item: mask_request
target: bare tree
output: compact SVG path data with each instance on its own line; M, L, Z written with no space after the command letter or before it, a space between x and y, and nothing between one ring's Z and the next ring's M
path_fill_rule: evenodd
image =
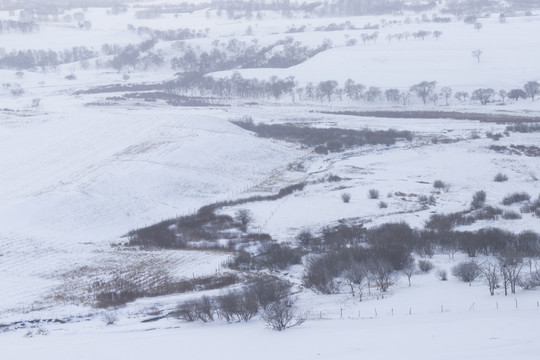
M508 95L506 91L507 90L502 89L501 90L500 89L498 93L499 97L502 99L503 105L505 102L505 100Z
M410 87L410 91L415 93L418 97L422 98L424 104L426 104L426 102L429 97L433 92L435 88L436 84L436 81L423 81Z
M531 100L534 101L535 96L539 94L540 94L540 83L536 81L528 81L524 86L524 90L527 95L527 96L531 97Z
M371 86L365 93L364 95L366 100L370 102L372 102L376 100L381 97L382 92L379 87Z
M359 299L362 300L362 295L363 295L362 291L365 281L367 281L368 272L365 266L361 265L357 263L352 262L346 270L345 268L344 275L346 284L350 287L351 293L354 298L355 294L355 286L358 287Z
M477 50L473 50L472 53L471 53L474 58L476 58L478 63L480 62L480 58L483 53L484 52L480 49L475 49Z
M447 107L449 104L449 99L452 95L452 89L449 87L443 87L441 90L441 96L444 97Z
M414 274L417 268L415 260L411 257L409 257L407 261L405 263L403 267L402 271L407 277L408 281L408 285L410 288L411 284L411 278L413 274Z
M305 249L314 245L316 239L315 237L309 229L303 229L295 238Z
M317 89L322 97L326 97L329 102L331 101L331 97L335 90L338 86L338 82L334 80L329 80L327 81L323 81L318 84Z
M501 254L498 258L499 266L501 273L503 276L503 283L506 296L508 293L508 284L512 293L515 295L516 285L520 277L521 271L524 265L522 257L516 252L512 250L508 250Z
M264 319L268 326L277 331L282 331L286 329L294 326L299 325L303 322L303 319L297 317L294 305L294 301L291 297L278 301L271 304L262 312L261 317Z
M498 286L499 282L499 275L498 277L499 270L498 265L488 261L481 265L481 271L488 283L490 294L492 297L494 294L495 288Z
M459 91L455 93L454 97L460 101L461 102L465 102L469 95L467 92L463 91Z
M457 265L452 268L452 274L463 282L468 282L470 286L472 282L480 275L480 269L478 264L473 260L467 261L461 263Z
M396 281L394 274L394 270L390 262L386 260L382 259L375 259L370 262L369 269L370 275L372 280L381 292L386 292L390 286L395 285Z
M471 96L471 100L475 100L479 101L482 105L486 105L491 99L495 94L494 90L490 88L480 88L482 89L478 89L474 90Z
M390 102L399 102L401 94L399 90L397 89L389 89L385 91L385 93L386 99Z
M253 221L253 216L250 210L246 209L240 209L235 212L234 220L235 219L240 225L240 229L244 232L248 231L247 230L248 225Z
M513 89L508 92L508 98L518 101L520 98L524 99L528 96L527 95L522 89Z
M476 29L478 33L482 28L483 27L482 23L478 22L475 22L474 25L475 31Z

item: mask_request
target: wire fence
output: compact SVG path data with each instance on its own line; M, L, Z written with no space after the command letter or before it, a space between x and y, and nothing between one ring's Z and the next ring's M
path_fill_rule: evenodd
M540 312L540 300L530 300L532 299L521 300L514 297L513 301L503 300L505 301L481 302L473 302L467 305L463 304L448 304L417 306L401 306L397 307L387 306L364 306L360 308L342 307L330 308L306 311L301 314L302 318L306 320L322 320L345 319L368 319L404 316L455 313L478 312L515 311L531 311L536 310Z

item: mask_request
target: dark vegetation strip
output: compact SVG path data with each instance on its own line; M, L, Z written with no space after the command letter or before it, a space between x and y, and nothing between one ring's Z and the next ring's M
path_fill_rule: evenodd
M255 132L258 136L268 138L298 142L307 146L315 147L315 151L319 153L336 152L342 151L346 149L358 146L383 144L388 146L394 144L399 139L412 140L413 136L412 132L406 131L398 131L393 129L385 130L359 130L336 128L319 128L301 127L290 124L254 124L250 118L239 121L234 121L233 123L247 130Z
M143 297L154 297L181 293L219 289L233 285L243 281L235 274L225 274L173 281L169 280L148 286L141 285L131 281L121 278L116 278L106 282L98 283L93 285L93 289L95 296L95 306L98 308L104 308L123 305L127 303Z
M515 145L511 144L509 147L502 145L493 145L489 146L489 149L496 152L504 154L513 155L524 155L530 157L540 157L540 147L535 146Z
M226 105L210 102L213 99L196 97L191 97L160 91L152 91L150 92L141 92L127 93L120 96L107 97L105 101L126 101L131 99L140 100L147 102L155 102L159 100L163 101L172 106L224 106Z
M229 232L240 228L241 224L236 223L233 218L227 215L216 215L216 211L227 206L232 206L261 201L274 201L289 195L296 191L300 191L307 185L303 182L281 188L277 194L264 196L254 196L242 199L223 201L201 207L196 213L178 218L166 220L156 224L128 232L129 246L135 246L184 249L189 247L190 242L208 241L213 242L220 239L228 239L232 241L238 238L236 232L232 237ZM243 234L241 240L248 242L252 240L271 239L268 234ZM228 248L214 243L214 245L205 247L223 250Z
M531 117L511 115L497 114L468 113L436 111L320 111L324 114L357 116L362 117L373 117L396 118L413 119L411 118L426 119L443 119L466 120L477 120L483 122L506 123L514 122L515 123L540 123L540 117Z

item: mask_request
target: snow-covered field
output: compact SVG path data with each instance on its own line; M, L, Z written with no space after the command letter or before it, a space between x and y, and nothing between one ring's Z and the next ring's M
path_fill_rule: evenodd
M327 103L234 99L220 101L226 106L174 107L161 102L132 101L105 106L109 94L81 94L76 92L101 85L150 83L172 79L175 73L168 62L177 52L173 41L158 42L167 62L159 68L119 70L91 65L84 70L78 62L45 69L1 69L0 99L0 325L17 324L0 333L1 359L138 359L177 356L199 359L220 358L386 359L398 356L419 359L533 358L540 348L536 329L540 315L540 291L520 289L506 298L499 288L493 297L480 277L469 286L453 277L443 283L432 273L414 275L411 288L404 277L383 296L373 287L362 302L346 293L324 296L302 286L303 265L275 274L293 282L298 311L307 321L283 333L270 331L258 317L247 323L186 323L170 318L142 323L153 314L173 310L178 302L199 295L191 293L139 299L115 310L119 321L106 327L102 311L93 307L88 290L94 283L126 274L137 280L166 278L187 279L230 271L223 264L231 254L219 251L139 250L123 246L129 231L193 212L202 206L219 201L275 193L284 186L305 181L308 185L301 191L274 201L254 202L220 210L230 215L240 208L250 209L254 217L253 230L269 234L279 242L292 242L301 229L319 230L344 218L362 222L367 227L400 220L420 229L432 214L468 210L473 192L486 190L488 205L499 206L505 195L522 190L535 199L540 195L540 158L499 153L488 148L492 145L540 146L540 133L511 133L494 142L485 133L503 133L507 125L469 120L377 118L327 114L320 111L359 110L436 110L533 116L540 114L540 100L495 101L485 106L451 100L449 105L424 105L416 98L409 107L398 104L339 101ZM215 40L226 42L233 38L265 45L290 36L304 45L315 46L329 38L335 46L291 68L233 69L212 74L217 78L238 71L246 78L294 77L299 84L351 78L366 85L403 89L426 79L462 92L487 87L509 90L540 78L539 43L540 16L515 16L500 24L496 15L482 19L480 32L458 20L443 24L415 22L419 14L390 15L343 18L286 18L275 12L264 11L259 19L231 18L204 10L152 19L136 19L134 6L125 13L110 16L105 9L88 9L83 16L93 24L90 30L79 30L75 22L42 22L39 33L0 33L0 47L6 51L34 49L58 51L82 45L99 50L103 44L129 45L148 40L127 29L128 24L166 30L179 28L208 29L206 38L184 40L186 44L209 50ZM263 124L292 124L322 128L411 130L414 140L356 148L323 156L297 143L259 137L229 122L248 116ZM540 221L531 213L517 220L480 221L462 229L496 227L518 233L527 230L540 231ZM380 23L378 41L363 44L359 37L374 30L313 31L316 27L348 21L358 27ZM441 38L387 40L387 35L421 30L442 31ZM467 256L458 252L455 259L437 253L431 260L437 268L449 269ZM366 194L376 188L389 207L382 208ZM420 206L418 195L435 196L436 204ZM441 180L450 185L448 192L435 191L433 181ZM285 33L288 27L306 25L305 33ZM73 322L39 324L39 319L69 319ZM334 174L346 179L336 183L319 181ZM509 176L507 182L492 181L499 171ZM484 51L479 63L470 55L475 48ZM0 21L18 18L0 11ZM343 191L352 195L349 204L341 200ZM355 46L344 46L348 38L359 39ZM15 95L12 89L20 85L24 93ZM519 211L519 203L504 209ZM245 35L247 26L252 26L253 35Z

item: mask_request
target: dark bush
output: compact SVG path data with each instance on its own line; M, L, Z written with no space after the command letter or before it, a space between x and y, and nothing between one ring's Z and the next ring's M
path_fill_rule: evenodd
M497 207L487 206L485 206L474 211L466 218L468 218L475 221L478 220L495 220L504 213L503 210Z
M444 269L438 269L436 273L436 277L440 280L443 281L447 281L448 279L448 274L446 270Z
M334 227L326 226L322 229L322 233L321 237L322 241L322 245L326 248L334 248L332 249L341 248L357 244L364 238L365 230L362 224L351 224L343 223L339 225Z
M351 194L347 192L341 194L341 198L344 203L349 203L351 198Z
M251 254L243 249L241 249L229 260L226 262L226 266L232 269L239 270L247 271L256 269L255 262Z
M371 199L378 199L379 197L379 191L375 189L370 189L368 192L368 198Z
M460 212L459 213L439 214L435 214L431 215L425 226L427 230L432 230L440 232L446 232L452 230L455 226L472 224L473 220L468 217L464 216L464 213Z
M289 281L279 279L268 276L263 276L248 284L248 289L256 298L260 307L265 309L271 304L287 298L290 293L292 285Z
M204 296L200 299L187 301L183 303L178 306L176 311L171 314L175 317L184 321L192 322L198 320L205 322L214 321L214 307L213 302L208 296Z
M449 190L450 186L450 185L446 183L441 180L435 180L433 184L433 186L435 189L442 190L446 192Z
M366 237L367 242L372 245L371 252L377 257L388 261L392 266L394 270L402 270L407 261L410 256L410 252L416 248L417 242L417 236L407 223L402 222L400 223L387 223L371 229L367 232Z
M540 195L536 200L528 204L524 205L520 208L520 211L523 213L534 213L537 215L535 216L540 216Z
M318 239L314 236L310 230L306 229L303 229L295 238L299 244L305 248L309 248L314 246L317 245Z
M302 253L299 249L277 243L264 243L261 252L256 258L256 263L259 268L265 267L272 270L283 270L292 265L300 264L301 262Z
M308 259L305 272L304 271L303 282L304 286L311 288L323 294L329 294L338 293L339 288L333 279L339 275L344 265L332 263L334 259L325 256L320 257L315 257Z
M431 261L427 260L419 260L418 263L418 268L423 272L427 273L431 271L434 267L433 263Z
M508 180L508 176L499 172L495 175L494 180L496 182L504 182Z
M216 298L218 314L220 317L228 322L237 321L248 321L256 315L257 315L259 307L256 295L252 292L248 290L240 290L236 291L231 291Z
M289 297L280 301L271 304L262 312L261 316L268 326L277 331L282 331L293 326L300 325L304 320L298 317L297 317L293 299Z
M508 220L514 220L521 219L522 217L518 212L512 211L504 211L502 218Z
M481 275L480 266L474 261L467 261L458 264L452 268L452 274L460 280L464 282L472 283L477 277Z
M486 199L486 192L482 190L481 190L474 193L473 196L471 203L471 208L474 209L478 209L484 206Z
M258 136L299 142L305 145L314 147L316 152L321 154L325 154L329 151L339 151L357 146L382 144L389 145L393 144L399 139L412 140L413 134L407 131L399 131L391 129L385 131L364 129L366 130L358 130L334 128L325 129L321 128L300 127L292 124L272 124L270 125L262 123L255 125L252 121L233 121L233 123L247 130L256 132Z
M506 127L506 130L509 131L523 133L527 133L540 132L540 124L538 123L515 123L517 124L510 125Z
M508 195L503 198L502 203L502 204L507 206L516 203L527 201L529 201L531 197L530 195L524 192L520 192L520 193L516 192Z

